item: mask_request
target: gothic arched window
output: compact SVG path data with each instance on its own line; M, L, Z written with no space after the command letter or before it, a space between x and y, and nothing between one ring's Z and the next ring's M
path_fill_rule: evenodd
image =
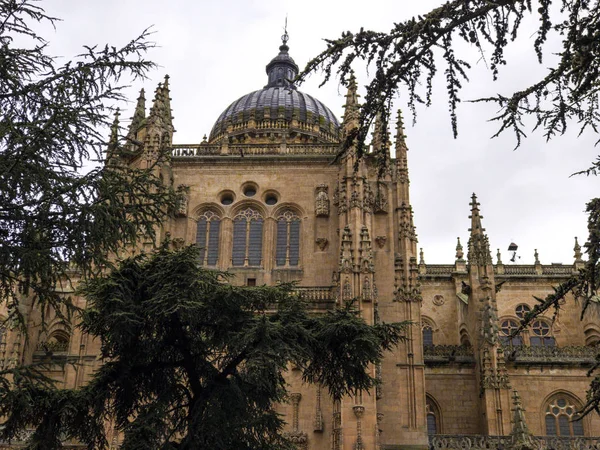
M596 327L592 326L587 326L584 332L585 338L585 342L587 346L598 346L600 343L600 332Z
M433 329L430 324L425 324L422 329L423 339L423 345L426 346L432 346L434 345L433 336Z
M530 346L540 346L555 347L555 340L551 333L551 326L546 322L541 320L537 320L532 323L531 327L533 335L530 338Z
M292 210L286 210L279 215L277 219L276 257L276 266L299 266L300 224L300 219Z
M569 397L563 394L558 394L550 400L545 411L545 427L546 435L551 436L584 436L583 424L581 420L574 420L577 416L576 412L577 408Z
M196 244L200 250L200 264L204 266L215 266L218 261L219 247L220 217L212 211L206 211L198 218L196 240Z
M233 220L233 238L232 261L232 266L260 266L262 261L263 219L259 212L251 208L246 208L238 213Z
M69 347L70 335L67 331L63 330L58 330L51 333L49 337L46 340L41 346L42 349L46 351L57 352L67 352Z
M440 414L439 409L436 404L428 394L426 397L426 408L427 426L427 430L428 434L439 434L441 426L440 425Z
M509 345L518 346L523 345L522 337L518 335L513 337L510 337L512 333L516 331L519 327L518 323L514 320L510 319L506 319L501 322L500 333L500 338L501 342L505 345Z

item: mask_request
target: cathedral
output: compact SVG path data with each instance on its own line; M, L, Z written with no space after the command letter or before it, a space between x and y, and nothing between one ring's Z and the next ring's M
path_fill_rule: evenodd
M600 418L594 414L573 421L584 402L600 336L599 318L590 314L581 319L578 307L565 307L556 318L545 313L516 338L511 333L536 302L533 296L544 297L583 266L581 247L575 240L573 263L526 265L503 262L500 253L492 256L482 211L494 205L480 205L475 194L464 202L465 229L469 229L469 242L457 241L455 260L443 265L426 264L418 249L410 198L408 147L399 113L393 143L383 139L380 123L375 124L371 147L387 149L387 171L381 176L378 161L368 154L359 161L351 149L338 159L343 136L358 126L359 98L355 79L350 79L341 121L317 98L299 91L293 82L298 72L285 38L276 56L266 65L266 85L234 101L218 117L210 133L200 144L174 144L168 76L158 87L147 113L144 91L140 95L128 132L129 140L144 149L130 164L149 165L159 150L169 148L172 155L160 174L177 188L182 200L176 215L161 230L162 236L183 244L195 243L201 248L201 265L233 273L237 285L257 286L296 281L298 291L317 315L353 298L367 323L409 321L408 340L386 355L382 364L371 369L380 382L376 389L334 403L319 386L303 384L298 370L288 370L290 402L277 408L287 421L285 432L300 450L451 449L600 449ZM44 357L43 348L54 350L49 373L66 387L82 386L98 364L99 345L77 329L67 330L57 321L29 349L19 337L8 335L1 347L3 361L36 361ZM111 444L118 449L119 435L113 434Z

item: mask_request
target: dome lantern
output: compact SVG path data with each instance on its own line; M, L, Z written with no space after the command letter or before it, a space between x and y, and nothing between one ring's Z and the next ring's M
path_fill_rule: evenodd
M272 59L266 67L266 72L268 76L268 83L264 88L273 87L283 87L291 89L295 89L293 82L297 75L298 75L299 69L289 54L289 48L287 45L288 38L287 29L282 37L282 44L279 48L280 52L276 57Z

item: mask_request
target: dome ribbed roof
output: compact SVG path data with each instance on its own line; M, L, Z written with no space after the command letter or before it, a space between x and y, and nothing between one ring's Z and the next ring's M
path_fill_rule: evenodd
M256 132L256 127L262 130L287 128L300 134L308 135L320 141L329 142L335 141L338 137L340 124L330 109L317 99L296 89L292 81L298 75L298 67L288 53L287 35L284 35L284 43L279 47L280 53L265 66L269 81L264 88L250 93L241 97L229 105L218 118L213 127L210 134L209 143L217 142L226 136L242 135L249 132ZM247 123L252 120L255 127Z

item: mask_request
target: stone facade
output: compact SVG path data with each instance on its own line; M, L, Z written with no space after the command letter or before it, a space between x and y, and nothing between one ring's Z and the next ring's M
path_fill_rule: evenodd
M283 44L279 55L268 65L269 89L280 89L280 103L261 104L260 94L246 96L220 117L210 137L198 145L174 145L168 78L157 88L151 109L146 117L144 93L140 95L129 132L131 156L120 163L150 167L158 151L170 151L170 162L156 170L181 193L181 204L175 217L160 230L160 240L169 235L174 242L198 243L203 249L201 264L234 273L234 282L252 286L297 280L298 290L318 313L354 299L367 323L410 320L409 340L387 355L381 366L370 369L382 381L378 389L334 404L320 387L303 384L299 372L292 369L287 373L291 403L278 406L288 423L286 432L300 449L422 449L429 448L544 448L544 442L532 436L559 435L557 447L596 448L592 437L600 435L600 419L591 415L578 422L564 421L582 404L590 380L585 374L593 363L600 330L596 316L580 318L576 307L565 308L557 318L545 316L510 345L505 334L536 301L574 273L582 264L577 244L574 265L520 265L493 263L476 196L470 200L470 238L465 251L458 241L456 260L449 265L428 265L418 252L409 194L408 153L400 114L394 143L383 142L376 126L372 145L385 147L388 169L379 176L377 160L368 155L358 163L352 148L338 158L343 136L356 128L359 106L355 80L350 81L342 124L331 118L320 103L286 103L285 90L296 90L287 78L276 77L278 67L287 75L298 70ZM29 318L35 339L26 346L23 337L9 331L0 347L3 366L44 359L52 363L50 374L69 388L83 385L98 365L99 344L75 329L66 329L59 323L50 323L48 333L36 335L41 316L33 313ZM578 435L586 437L576 441L563 438ZM115 434L111 444L118 446L119 437Z

